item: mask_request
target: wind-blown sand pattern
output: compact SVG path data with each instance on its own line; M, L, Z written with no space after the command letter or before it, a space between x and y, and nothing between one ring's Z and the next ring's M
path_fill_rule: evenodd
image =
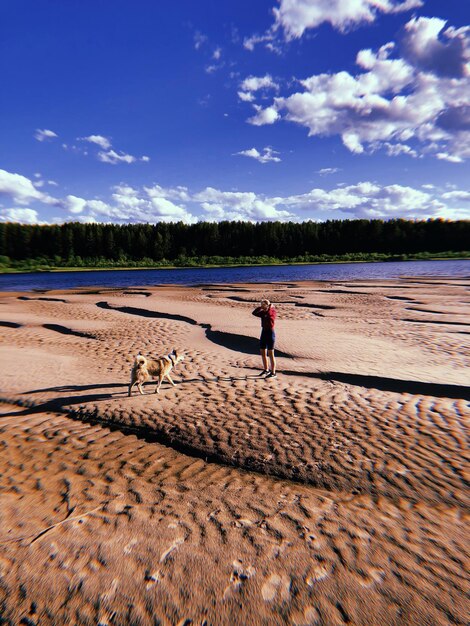
M465 625L468 619L468 450L470 322L470 279L414 278L391 281L360 281L79 290L0 295L1 358L0 473L0 623L36 625L323 625ZM146 395L127 397L130 369L138 351L156 358L175 348L185 351L186 359L174 372L175 388L165 382L157 397L154 383L146 384ZM250 312L263 296L277 304L278 378L260 379L259 322Z

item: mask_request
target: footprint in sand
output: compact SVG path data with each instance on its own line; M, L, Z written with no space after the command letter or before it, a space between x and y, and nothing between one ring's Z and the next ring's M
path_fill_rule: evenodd
M230 584L226 588L223 595L224 600L231 597L234 592L238 592L245 581L255 575L256 571L254 567L250 565L246 567L243 564L241 560L235 560L232 565L233 565L232 573L230 579Z
M357 577L357 579L360 585L367 588L373 586L374 584L378 584L382 583L385 573L382 569L376 568L370 568L369 570L361 572Z
M161 570L157 570L151 573L149 569L145 573L146 589L149 589L159 582L165 577Z
M262 596L265 602L272 602L277 596L280 601L288 601L290 598L290 591L291 581L289 577L283 574L282 576L273 573L263 585L261 591Z
M168 549L163 552L160 558L160 563L163 563L174 550L177 549L180 544L184 543L185 539L181 537L175 540Z
M328 577L331 573L331 567L325 564L318 564L311 567L309 575L305 579L306 584L310 587L312 587L318 582Z
M125 546L123 551L124 551L125 554L129 554L137 543L138 543L137 539L134 538Z
M293 614L291 618L291 622L292 626L311 626L321 623L321 619L320 615L318 611L315 607L311 606L306 606L303 612L299 611Z

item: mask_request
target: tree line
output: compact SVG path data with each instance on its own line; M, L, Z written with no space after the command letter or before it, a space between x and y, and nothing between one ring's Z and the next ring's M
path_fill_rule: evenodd
M422 253L462 252L470 249L470 220L452 221L441 219L414 221L401 219L383 220L331 220L323 222L265 222L255 223L239 221L205 222L186 224L182 222L149 224L84 224L77 222L54 225L27 225L16 223L0 223L0 254L2 263L34 260L57 266L86 265L101 265L105 262L115 263L138 262L161 264L198 258L208 261L214 258L249 258L260 257L302 261L314 257L370 254L395 255L412 255Z

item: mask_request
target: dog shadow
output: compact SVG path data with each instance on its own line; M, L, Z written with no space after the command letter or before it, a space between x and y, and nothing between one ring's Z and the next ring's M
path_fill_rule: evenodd
M32 395L46 393L69 394L49 399L33 406L27 407L21 412L16 411L7 413L2 413L0 417L8 417L13 415L20 416L43 412L70 412L73 405L109 400L128 395L129 383L104 383L102 384L74 385L65 385L28 390L21 394L26 397ZM249 380L264 380L259 374L238 376L215 375L210 377L200 376L175 380L176 386L183 385L189 385L200 382L229 382ZM143 384L147 391L144 395L153 395L156 383L154 380ZM96 393L82 393L98 390L118 390L123 390L119 393L108 392ZM162 384L162 388L171 388L171 384L165 380ZM131 397L139 396L141 394L135 394Z
M34 405L25 407L23 411L11 411L6 413L2 413L0 417L8 417L15 416L20 417L44 412L57 413L69 413L74 412L73 406L79 404L94 402L98 402L111 399L114 397L112 393L101 393L97 394L71 395L49 399ZM33 392L25 392L24 396L30 393L38 393L43 390L37 390ZM52 388L46 391L60 391L60 387L56 389Z

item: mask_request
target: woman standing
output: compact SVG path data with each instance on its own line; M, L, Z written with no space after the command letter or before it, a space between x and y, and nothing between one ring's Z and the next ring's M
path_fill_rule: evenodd
M261 318L261 325L262 329L260 339L260 353L262 358L263 370L259 376L266 375L266 378L276 377L276 361L274 353L275 339L275 334L274 327L276 316L276 312L275 308L268 299L263 299L260 304L252 313L253 315ZM268 357L269 355L270 368L268 368Z

